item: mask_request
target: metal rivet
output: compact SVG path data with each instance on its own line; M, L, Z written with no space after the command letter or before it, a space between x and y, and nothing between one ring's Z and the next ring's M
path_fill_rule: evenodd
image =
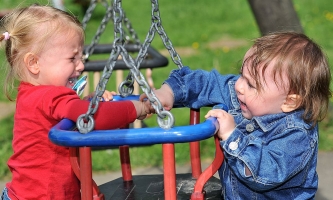
M236 150L238 147L238 142L232 142L229 144L229 148L232 150Z
M254 131L254 127L253 124L247 124L246 126L246 130L249 132L253 132Z

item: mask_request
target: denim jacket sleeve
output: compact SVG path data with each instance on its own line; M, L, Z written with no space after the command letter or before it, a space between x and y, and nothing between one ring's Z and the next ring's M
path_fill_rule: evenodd
M304 123L295 122L291 123L284 119L277 124L280 124L271 129L263 131L259 129L249 134L243 133L247 131L236 128L230 137L225 141L220 141L224 151L225 157L227 164L236 176L247 186L256 191L266 191L280 186L287 187L286 183L288 183L288 187L297 187L305 181L308 172L309 162L315 154L317 150L317 129L308 129L308 127L304 127ZM248 168L252 175L248 176L245 172L245 167ZM237 149L230 145L232 142L237 142Z
M202 70L192 70L187 67L183 67L182 69L178 70L173 70L168 79L164 82L170 86L173 91L175 100L175 106L188 107L194 108L196 109L205 106L214 105L220 103L225 103L229 108L230 100L230 94L229 89L228 82L232 80L237 80L239 76L231 75L221 75L215 70L210 71L210 72Z

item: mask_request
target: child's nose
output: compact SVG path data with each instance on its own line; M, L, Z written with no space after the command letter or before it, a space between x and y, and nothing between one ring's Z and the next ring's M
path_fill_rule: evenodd
M241 78L237 80L235 84L235 89L238 95L239 94L243 94L244 93L244 89Z
M84 69L84 65L82 61L80 60L76 68L77 71L82 72Z

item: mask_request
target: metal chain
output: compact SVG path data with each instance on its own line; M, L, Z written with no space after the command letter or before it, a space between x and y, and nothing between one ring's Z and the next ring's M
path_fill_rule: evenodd
M159 9L158 0L151 0L152 4L152 27L153 25L156 31L157 31L161 38L173 61L178 67L178 68L182 68L183 66L181 59L179 55L174 48L171 41L169 39L163 27L162 26Z
M82 26L85 31L88 22L91 18L93 12L97 4L97 2L101 2L103 6L107 8L109 4L108 3L106 0L91 0L91 1L88 8L87 9L83 18L82 22Z
M158 1L156 0L152 0L152 23L149 31L144 42L141 46L140 50L136 59L136 66L139 70L140 65L146 56L147 54L148 49L152 42L155 36L155 32L158 32L165 46L168 50L174 63L179 67L177 68L182 68L183 66L182 62L180 57L176 51L173 47L172 43L169 39L167 35L162 26L162 24L159 11ZM125 81L123 81L119 87L119 91L121 91L122 96L126 96L129 95L129 91L133 91L133 79L131 76L131 72L130 72Z
M121 48L119 47L123 45L123 32L121 26L121 21L123 13L122 14L121 5L119 0L115 0L113 6L112 12L114 20L114 25L115 29L114 34L115 38L113 43L113 47L110 56L104 69L102 75L96 88L95 93L89 105L87 113L79 116L76 123L78 130L82 133L87 133L93 130L95 125L94 119L92 116L94 115L98 108L100 100L104 92L108 81L111 76L113 69L118 58L120 54ZM114 7L115 4L118 7Z
M106 0L101 0L104 6L107 8L106 13L103 18L99 27L93 38L91 44L85 49L85 53L84 58L86 61L92 53L93 55L94 48L98 43L100 39L101 36L105 30L108 23L112 17L112 11L113 7L106 2ZM132 38L126 36L126 41L134 40L135 44L140 45L140 41L128 18L126 17L125 12L123 12L124 20L122 20L126 28L128 29L129 33ZM96 4L98 0L92 0L92 1L88 9L83 21L85 27L90 18L91 18L92 12L96 6Z
M152 24L144 42L141 46L140 50L137 57L135 61L127 54L122 53L126 51L125 49L121 52L122 58L126 64L130 69L131 73L128 75L126 80L119 86L119 90L122 95L129 95L124 91L129 91L133 84L133 80L132 76L133 76L141 88L143 92L147 95L148 100L150 101L158 116L158 123L160 127L165 129L170 128L174 125L174 117L169 111L165 111L163 107L158 99L151 89L149 85L146 81L144 77L139 70L140 65L146 56L149 47L151 43L154 38L156 30L156 21L152 20ZM182 66L180 58L172 46L171 43L169 49L173 50L174 54L177 55L179 62L175 62L178 66ZM153 1L153 10L158 11L158 3ZM165 32L162 28L163 33L160 34L162 38L168 38ZM158 18L159 27L161 27L161 21L159 17ZM153 14L152 11L152 19L156 18ZM169 39L163 39L167 41Z
M132 41L137 45L140 45L141 43L138 36L136 32L132 26L131 22L130 21L127 17L124 11L124 17L123 21L124 25L128 31L130 36L131 36ZM128 38L125 39L128 41L130 41L130 39Z
M124 17L123 21L124 25L127 29L128 30L128 34L126 34L125 39L126 44L134 43L136 46L137 44L139 49L141 46L141 44L137 34L132 26L129 19L126 16L124 11ZM130 95L134 92L134 81L131 70L128 74L127 76L123 82L121 82L118 88L118 90L120 94L122 97L126 97Z
M82 21L82 26L85 31L87 24L90 19L95 8L97 3L97 0L91 0L90 4L88 8L89 9L87 9Z
M86 61L93 52L94 50L94 48L99 41L102 34L105 30L108 23L112 17L112 9L113 9L111 5L110 5L108 6L107 7L106 14L104 16L99 27L98 27L97 31L94 36L91 43L85 50L84 60L85 59Z
M144 57L146 56L147 50L153 40L156 30L162 39L165 46L168 50L174 62L179 68L183 67L179 56L173 47L162 26L159 12L157 0L151 0L152 4L152 24L146 38L144 43L141 47L137 58L135 61L128 53L124 46L125 41L124 34L122 27L122 23L124 16L121 4L121 0L113 0L112 13L114 24L114 37L113 48L111 52L110 57L103 71L103 73L95 92L94 96L89 105L87 113L80 116L77 120L77 127L81 133L87 133L93 130L95 125L93 117L92 117L98 108L99 102L105 90L106 85L112 73L114 66L120 54L123 60L130 70L131 77L128 77L132 83L133 76L145 94L158 115L158 123L160 127L166 129L171 128L174 124L174 118L172 114L164 109L161 103L158 99L140 71L139 72L139 67ZM137 38L136 34L133 36L134 31L131 31L133 38ZM133 30L130 25L128 27L129 31Z
M121 54L123 59L125 63L129 68L133 77L134 77L136 81L141 88L143 92L147 95L148 100L150 101L158 116L157 121L158 119L158 123L161 128L167 129L171 128L174 124L174 118L171 112L165 110L162 105L145 79L145 78L139 70L139 69L131 56L129 55L124 47L120 47L122 48Z

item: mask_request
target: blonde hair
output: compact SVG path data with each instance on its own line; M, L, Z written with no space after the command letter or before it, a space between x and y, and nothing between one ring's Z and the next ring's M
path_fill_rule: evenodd
M5 50L6 58L9 64L8 70L4 84L4 92L8 99L12 100L10 96L10 91L13 89L15 80L22 81L26 80L25 74L22 65L25 53L31 52L38 55L43 49L45 45L52 36L58 34L71 33L75 32L82 36L82 43L84 40L84 32L80 23L77 18L61 10L48 6L43 6L35 4L30 6L16 9L7 15L1 20L0 29L0 42L5 42ZM1 34L7 32L8 32L9 38Z
M259 88L259 93L262 86L260 80L270 62L274 59L275 63L273 71L273 76L277 85L279 79L283 80L283 72L287 77L287 82L283 87L291 94L295 94L300 95L301 99L300 108L304 109L303 119L308 123L315 125L316 122L322 120L326 115L331 93L330 87L331 75L327 58L319 46L305 35L300 33L290 32L284 32L280 33L273 33L255 40L253 47L253 54L248 57L247 60L251 60L249 71L256 81L256 87Z

